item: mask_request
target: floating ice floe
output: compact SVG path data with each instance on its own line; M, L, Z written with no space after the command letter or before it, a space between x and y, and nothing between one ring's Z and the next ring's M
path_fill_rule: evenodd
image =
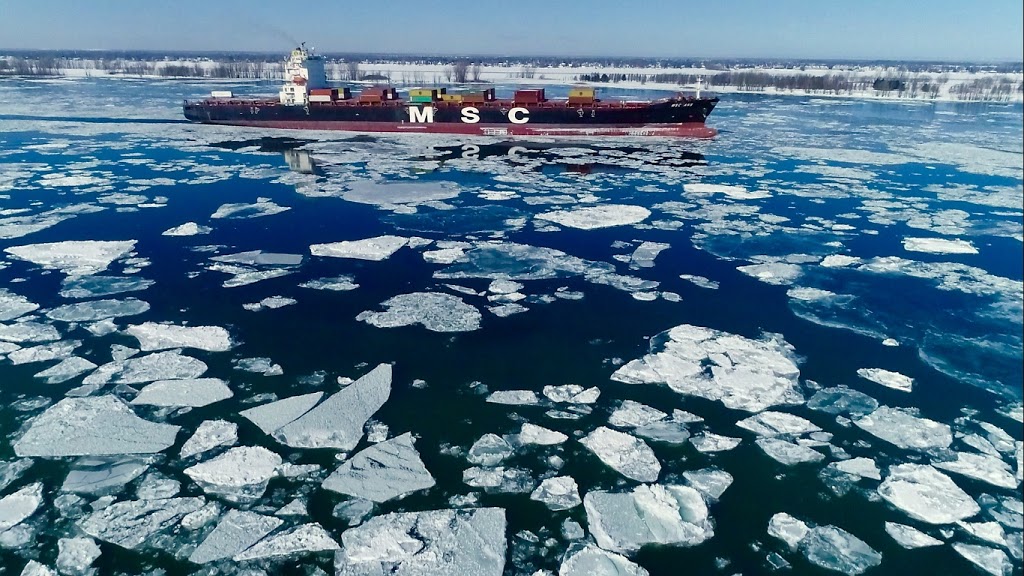
M295 304L298 302L295 299L281 296L273 296L262 299L260 302L243 304L243 308L249 311L259 311L265 309L276 309Z
M0 288L0 322L12 320L30 312L37 310L39 305L30 301L23 296L11 292L4 288Z
M242 411L240 415L251 421L265 433L271 435L280 428L305 414L317 404L323 396L323 392L314 392L308 394L291 397L275 401Z
M35 322L28 321L11 324L0 324L0 341L12 342L20 344L42 342L48 342L60 340L61 334L54 326Z
M809 409L825 412L831 414L848 414L854 416L869 414L878 408L878 401L865 394L842 385L831 388L824 388L818 391L808 400L807 405Z
M624 476L639 482L655 482L660 474L661 466L650 447L642 440L631 435L604 427L599 427L584 438L580 440L581 444L596 455L604 463Z
M911 392L913 385L913 379L902 374L878 368L864 368L857 371L858 376L886 387L906 392Z
M520 432L515 437L517 442L524 445L544 445L544 446L561 444L567 440L568 436L562 433L529 423L523 423Z
M523 280L552 279L556 278L582 275L592 277L614 273L615 267L608 263L584 260L554 249L506 242L492 242L478 243L453 265L432 275L438 279L453 279L476 278Z
M958 543L954 543L953 547L956 552L973 564L982 570L994 576L1008 576L1013 573L1013 565L1005 553L1001 550L986 546Z
M796 264L781 262L769 262L765 263L741 266L737 267L737 270L747 275L755 278L765 283L773 285L789 285L796 281L802 274L802 268Z
M660 420L635 428L632 433L648 440L671 444L683 444L689 439L690 435L685 423L674 418L668 419Z
M600 395L600 390L597 386L585 389L581 386L573 384L557 385L546 385L542 391L544 395L553 402L577 404L591 404L595 403Z
M775 405L801 403L803 399L797 388L799 370L793 361L793 348L777 335L760 340L752 340L736 335L691 325L680 325L652 338L651 352L641 359L628 362L612 375L612 380L631 384L646 383L664 383L678 393L721 401L726 407L754 412L758 412Z
M146 302L133 298L128 298L123 300L117 300L109 299L88 301L60 306L45 313L51 319L66 322L91 322L99 320L142 314L150 309L150 305Z
M739 200L745 200L762 199L771 197L771 193L762 190L754 191L749 191L745 188L740 186L704 183L685 183L684 188L685 194L692 195L709 196L715 194L721 194L729 198Z
M302 555L321 552L329 552L338 550L339 546L321 525L314 523L301 525L282 533L276 534L264 539L242 552L235 555L232 559L237 562L280 557Z
M796 300L812 302L827 300L836 296L836 293L826 290L809 287L792 287L787 292L787 297Z
M707 468L702 470L688 471L684 472L683 475L689 485L704 495L707 500L712 501L717 501L733 482L733 476L727 472L716 468Z
M587 230L601 228L637 224L650 216L651 212L643 206L606 204L597 206L579 207L564 211L545 212L537 215L535 219L553 222L562 226Z
M649 268L654 266L654 262L657 256L663 251L671 247L670 244L646 241L640 244L634 251L630 257L630 262L632 267L643 268Z
M304 288L320 290L341 291L347 291L354 290L360 286L354 282L354 277L345 275L335 277L315 279L299 284L300 287Z
M679 275L679 277L701 288L708 289L719 289L719 283L702 276L685 274Z
M284 520L248 511L242 511L231 509L223 516L215 527L189 557L189 561L198 564L203 564L230 558L245 551L281 525Z
M59 573L68 576L84 576L91 573L90 568L95 561L101 554L101 550L92 538L77 537L75 538L61 538L58 542L58 553L56 561L56 566Z
M146 385L130 403L134 405L148 405L180 407L184 406L195 407L202 407L232 397L233 393L223 380L216 378L200 378L184 380L166 380L156 381Z
M1001 525L997 522L992 521L988 522L966 522L961 520L957 522L957 525L970 535L974 537L1002 547L1007 547L1006 535Z
M571 549L566 554L559 569L558 576L649 576L649 572L621 555L606 551L591 544Z
M84 276L101 272L116 260L130 253L135 248L136 240L120 241L68 241L28 245L6 248L5 252L16 258L31 262L47 269L58 270L69 276Z
M630 400L624 400L617 409L613 411L609 419L610 425L622 428L633 428L643 426L662 420L668 416L666 413L646 405Z
M773 411L766 411L736 422L737 426L764 437L780 436L784 435L797 436L808 433L820 431L821 428L804 418L791 414Z
M903 239L903 245L905 250L909 251L936 254L978 254L978 251L971 242L958 239L953 240L942 238L918 238L908 237Z
M531 492L537 484L529 470L517 468L508 468L499 466L491 468L474 467L463 470L463 482L471 487L483 488L490 493L522 494Z
M390 364L382 364L311 409L275 429L273 435L277 441L294 448L332 448L342 450L352 450L363 435L363 428L366 422L387 400L391 392L392 368Z
M144 290L153 285L154 281L143 278L116 276L96 276L67 277L62 283L61 296L65 298L77 299L90 298Z
M443 510L388 514L372 518L361 526L347 530L342 535L342 548L335 556L335 576L368 576L387 573L418 575L448 575L501 576L505 568L506 538L505 510L498 508L477 508L479 509Z
M763 437L757 439L755 442L767 455L782 464L789 466L801 463L816 462L821 461L825 456L809 447L776 438Z
M43 502L43 483L35 482L16 491L0 499L0 533L5 531L19 524L34 514Z
M238 441L237 424L221 420L207 420L200 424L193 435L182 445L179 458L184 459L203 453L220 446L231 446Z
M208 266L209 270L225 273L231 276L221 284L226 288L238 287L251 284L265 280L284 276L293 273L293 268L301 264L303 258L301 254L271 253L256 250L252 251L213 257L209 259L215 263Z
M232 362L237 370L258 374L265 376L279 376L283 374L283 369L280 365L273 362L270 358L262 357L257 357L253 358L242 358L233 360Z
M515 303L509 303L507 304L487 307L488 310L496 316L500 318L504 318L516 314L522 313L530 310L526 307Z
M170 228L161 234L165 236L190 236L208 234L213 231L211 227L209 227L200 225L194 222L189 222Z
M501 437L490 433L484 435L472 445L467 454L467 460L472 464L489 467L494 466L513 454L514 450L511 445Z
M900 448L924 451L932 449L941 449L948 448L952 442L952 433L949 426L929 419L917 417L903 410L882 406L872 413L855 420L854 424L865 431Z
M419 292L395 296L380 304L388 309L384 312L365 311L356 316L356 319L381 328L388 328L420 324L429 330L437 332L465 332L480 329L481 314L474 306L467 304L458 297L442 293Z
M20 576L57 576L57 572L45 565L40 563L35 560L29 560L20 574Z
M375 237L362 240L310 245L310 251L313 256L357 259L375 261L381 261L388 258L401 248L408 244L409 238L390 235Z
M510 405L538 405L540 400L536 393L531 390L506 390L504 391L497 391L492 393L487 397L486 402L490 403Z
M260 217L274 215L289 210L290 207L280 206L276 204L269 198L258 198L254 204L237 203L233 204L222 204L210 217L216 219L226 218L233 219L243 219Z
M200 497L182 497L152 500L137 500L117 502L90 514L78 522L78 526L88 535L124 548L135 549L160 532L168 529L177 524L182 517L203 507L205 500Z
M696 450L703 453L709 453L733 450L741 443L742 439L718 435L710 432L704 432L690 438L690 441Z
M158 352L121 361L115 361L101 366L82 380L85 385L110 383L133 384L164 380L189 379L201 377L206 371L208 366L200 360L180 354L177 350Z
M115 493L119 491L127 484L149 469L152 462L151 458L132 456L122 456L120 457L88 457L78 458L72 465L60 489L63 492L80 494L103 495Z
M1014 477L1009 465L999 458L991 456L966 452L956 452L956 460L950 461L933 461L932 465L937 468L958 474L999 487L1014 490L1019 484L1018 479Z
M882 555L855 536L846 531L834 526L813 527L800 542L799 546L805 557L813 564L848 575L859 575L880 564L882 560Z
M12 364L16 365L29 363L44 362L54 360L62 360L71 356L75 350L83 343L79 340L66 340L30 347L18 348L18 344L9 344L15 348L7 353L7 358Z
M576 481L568 476L546 478L531 494L529 498L543 503L551 510L557 511L570 509L580 505L582 501L579 495Z
M411 434L406 433L390 440L384 441L363 450L345 462L321 484L324 489L380 503L413 492L427 489L435 485L435 480L426 468L414 446Z
M811 528L802 521L784 512L774 514L769 521L767 529L768 535L781 540L792 550L796 550L799 544L807 535Z
M184 473L194 480L205 492L220 496L231 502L252 503L262 496L270 479L275 476L282 460L279 455L263 447L248 447L244 446L230 449L220 456L185 469Z
M684 546L695 546L714 536L707 507L701 495L692 488L685 486L652 484L638 486L630 493L616 493L600 491L589 492L583 500L591 533L600 547L613 552L632 553L649 544Z
M140 418L125 404L114 396L107 395L97 397L65 398L30 421L30 425L25 434L14 443L15 453L19 456L40 456L45 457L91 455L139 454L160 452L174 443L179 427L171 425L154 423Z
M460 188L448 182L416 181L410 182L380 182L359 180L348 183L348 189L340 195L346 200L357 203L374 205L387 210L397 210L454 198L460 194Z
M214 352L228 351L233 343L227 330L221 327L213 326L198 326L192 327L149 322L139 325L131 325L124 331L138 340L142 351L153 351L177 348L194 348Z
M902 547L909 549L942 545L943 541L928 535L913 527L907 525L885 521L885 531Z
M881 474L873 459L863 457L859 457L832 463L829 466L850 475L881 481Z
M901 464L890 468L889 474L878 488L879 495L891 504L915 519L932 524L948 524L974 516L980 511L979 505L961 489L947 476L931 466L914 464Z

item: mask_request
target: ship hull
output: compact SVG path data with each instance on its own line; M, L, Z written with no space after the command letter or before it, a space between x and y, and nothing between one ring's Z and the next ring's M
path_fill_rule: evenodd
M300 130L337 130L367 132L432 133L502 136L663 136L706 138L713 137L717 131L704 125L704 121L717 103L717 99L672 98L654 102L610 102L576 107L561 100L529 105L519 105L506 101L495 101L484 104L452 105L440 102L424 106L401 101L370 105L350 101L302 106L285 106L273 101L208 100L185 103L184 112L187 119L202 123Z

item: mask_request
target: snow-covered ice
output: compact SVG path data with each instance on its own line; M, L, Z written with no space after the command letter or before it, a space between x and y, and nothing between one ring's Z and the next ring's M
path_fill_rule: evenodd
M886 387L906 392L911 392L913 385L913 379L899 373L877 368L864 368L857 371L858 376Z
M121 300L109 299L95 300L63 305L46 312L46 316L51 319L66 322L91 322L99 320L135 315L143 313L149 310L150 306L147 302L132 298Z
M182 460L203 453L220 446L231 446L238 441L237 424L223 420L207 420L200 424L193 435L183 444L179 455Z
M181 326L148 322L143 324L130 326L124 331L138 340L142 351L153 351L177 348L194 348L214 352L228 351L233 345L230 335L226 329L216 326Z
M569 437L562 433L529 423L523 423L520 431L515 437L516 441L524 445L532 444L535 445L556 445L565 442Z
M413 492L427 489L435 485L435 480L425 467L413 444L412 434L407 433L364 449L345 462L323 482L322 487L328 490L380 503Z
M647 425L664 419L668 416L666 413L641 403L626 399L611 414L608 421L610 425L621 428L634 428Z
M179 406L202 407L232 397L233 393L224 380L216 378L200 378L184 380L164 380L152 382L141 389L139 393L130 403L134 405Z
M567 510L580 505L582 501L579 495L577 483L572 477L566 476L546 478L532 493L529 498L544 503L550 510Z
M34 377L44 379L47 384L58 384L74 378L86 372L88 372L96 368L96 364L78 356L74 356L63 359L58 363L46 369L35 374Z
M763 437L757 439L755 442L768 456L785 465L793 465L801 463L816 462L820 461L825 458L823 454L808 447L777 438Z
M231 203L221 205L210 217L214 219L219 219L223 218L232 219L246 219L274 215L288 210L291 208L278 205L268 198L258 198L256 202L252 204L238 203L231 204Z
M932 465L937 468L958 474L1002 488L1013 490L1019 485L1018 479L1014 477L1009 465L997 457L967 452L956 452L956 459L951 461L933 461Z
M819 526L811 529L805 538L800 541L800 548L806 558L812 563L827 569L850 575L859 575L882 563L882 555L857 537L842 529L834 526Z
M650 576L648 571L621 555L606 551L590 543L577 549L571 548L566 554L559 569L558 576Z
M474 464L487 467L496 465L511 455L514 451L511 445L503 438L494 434L489 433L484 435L471 446L467 454L467 461Z
M591 491L585 495L584 504L591 533L600 547L613 552L632 553L649 544L691 546L700 544L714 535L707 507L701 495L692 488L685 486L652 484L638 486L631 492L622 493L599 491Z
M579 207L568 210L547 212L536 215L536 219L552 222L567 227L588 230L609 227L638 224L650 216L651 212L643 206L605 204L594 206Z
M61 538L58 542L58 553L56 561L56 566L59 573L68 576L84 576L90 573L90 567L101 554L101 550L92 538L81 537Z
M931 238L908 237L903 239L903 245L905 250L909 251L936 254L978 254L977 248L969 241L959 239Z
M752 432L760 436L768 437L789 435L796 436L821 430L821 428L804 418L792 414L773 411L766 411L736 422L737 426Z
M584 438L580 440L581 444L596 455L604 463L624 476L639 482L656 482L662 467L650 447L642 440L631 435L604 427L599 427Z
M482 316L478 309L455 296L442 293L418 292L395 296L381 303L387 310L383 312L365 311L356 316L357 320L363 321L380 328L389 328L421 324L427 329L436 332L465 332L479 329Z
M737 270L762 282L773 285L789 285L795 282L803 273L802 268L796 264L781 262L768 262L758 264L739 266Z
M889 473L878 489L879 496L914 519L933 524L948 524L972 517L980 511L978 504L952 481L949 477L929 465L909 464L900 464L890 468Z
M854 420L854 424L865 431L900 448L925 451L931 449L939 449L948 448L952 442L952 433L949 426L932 420L915 416L902 409L881 406L873 413Z
M942 540L930 536L911 526L893 522L885 521L885 531L901 546L908 549L941 545L943 544Z
M207 493L221 496L231 502L252 503L262 496L270 479L275 476L282 461L280 456L266 448L242 446L230 449L217 457L200 463L185 469L184 473L191 478Z
M31 516L43 504L43 483L35 482L3 497L0 501L0 532L3 532L19 524Z
M719 435L709 432L704 432L690 438L690 441L696 450L703 453L709 453L733 450L741 443L742 439Z
M811 528L805 523L787 513L781 512L773 515L769 522L767 529L767 533L771 536L782 540L792 550L796 550L799 544L807 535Z
M101 366L83 379L83 384L104 384L108 383L135 384L163 380L173 380L199 378L207 371L207 364L197 359L183 355L177 350L170 350L127 359L123 361L115 361Z
M134 249L136 240L118 241L103 241L87 240L85 241L67 241L19 246L6 248L5 252L18 259L28 261L47 269L58 270L69 276L84 276L104 271L116 260L126 255Z
M376 237L360 240L310 245L310 251L313 256L357 259L375 261L381 261L387 259L400 249L408 244L409 238L390 235Z
M284 520L248 511L242 511L231 509L223 516L215 527L192 553L189 557L189 561L198 564L203 564L233 557L249 548L281 525Z
M195 222L187 222L185 223L171 228L162 232L162 235L167 236L190 236L208 234L213 231L211 227L199 225Z
M278 400L241 411L239 414L252 422L266 434L271 435L285 425L305 414L317 404L323 396L323 391L310 393Z
M564 385L545 385L542 391L544 395L553 402L579 404L592 404L596 402L600 395L600 390L597 386L585 389L582 386L574 384L566 384Z
M313 553L334 551L340 548L331 536L321 525L314 523L300 525L282 533L272 535L260 541L251 547L233 557L234 561L238 562L272 558L302 555Z
M881 474L873 459L862 457L852 458L852 459L835 462L829 465L838 470L851 475L881 481Z
M504 390L502 391L496 391L490 394L486 400L489 403L512 405L535 405L539 404L540 400L536 393L531 390Z
M705 468L707 469L696 470L683 472L683 476L689 485L700 492L710 501L717 501L733 482L733 476L726 471L716 468Z
M176 525L182 517L203 507L205 500L200 497L184 497L153 500L133 500L116 502L90 514L78 522L78 526L87 534L95 538L129 549L137 548L153 536Z
M954 543L953 548L956 552L983 571L994 576L1009 576L1013 571L1013 565L1003 550L993 548L986 546L958 543Z

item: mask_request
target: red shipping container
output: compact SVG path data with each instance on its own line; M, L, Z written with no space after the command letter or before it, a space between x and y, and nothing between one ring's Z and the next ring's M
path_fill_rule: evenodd
M384 99L380 95L362 94L359 98L359 102L379 103Z
M310 92L311 95L326 95L331 96L335 89L311 89Z

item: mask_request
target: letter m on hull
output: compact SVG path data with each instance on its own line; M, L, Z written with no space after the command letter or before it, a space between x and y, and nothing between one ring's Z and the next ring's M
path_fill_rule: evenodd
M423 108L411 106L407 108L409 115L409 119L411 123L434 123L434 107L423 107Z

